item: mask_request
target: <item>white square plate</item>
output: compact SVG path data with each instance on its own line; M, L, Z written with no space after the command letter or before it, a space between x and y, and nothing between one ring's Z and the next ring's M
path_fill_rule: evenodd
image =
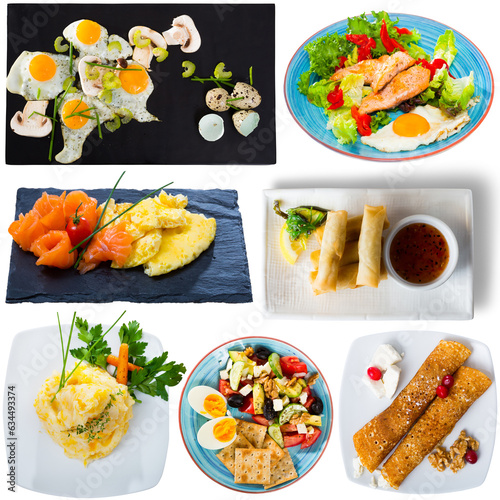
M86 467L79 460L67 458L62 450L42 428L33 406L37 394L45 380L55 371L61 372L62 360L58 325L19 332L13 340L6 377L4 400L5 414L7 414L7 397L10 387L15 386L16 424L15 434L17 485L42 493L70 497L106 497L137 492L156 486L162 475L167 453L169 433L169 420L168 403L159 398L138 394L143 403L134 403L132 419L127 433L112 453L106 457L95 461ZM148 344L146 351L147 359L160 355L163 351L160 341L154 336L144 333L143 338ZM118 324L105 338L114 352L119 352ZM74 329L71 348L83 345ZM8 419L4 419L5 442L10 443ZM68 337L69 325L63 325L65 345ZM72 367L73 359L70 355L68 362Z
M474 465L466 464L465 468L454 474L448 469L442 473L434 469L426 458L405 480L397 492L415 495L451 492L477 487L482 484L486 477L493 452L497 422L496 387L493 364L490 352L486 345L473 339L437 332L407 331L396 331L361 337L355 340L352 344L346 360L341 388L339 406L339 427L342 453L346 474L351 481L364 486L369 486L372 476L366 469L359 479L354 478L353 459L357 456L352 439L353 435L371 419L389 406L393 399L377 399L361 379L366 370L377 347L382 344L390 344L399 352L404 354L403 360L397 364L402 370L396 395L408 384L422 364L441 339L459 341L473 352L463 365L478 369L487 375L493 382L486 392L472 405L443 443L448 449L464 428L470 435L479 441L478 460Z
M348 189L321 188L317 189L284 189L264 191L266 207L266 229L265 284L266 308L271 313L287 316L301 316L311 319L401 319L424 320L444 319L463 320L473 318L473 236L472 191L464 189ZM286 262L280 251L279 234L285 220L273 212L273 200L280 200L282 210L302 205L309 206L313 205L334 210L347 210L350 216L362 214L364 205L385 205L391 225L411 214L426 214L435 216L448 224L456 236L459 247L459 261L453 274L447 282L434 290L418 291L404 289L390 278L381 282L377 289L366 287L314 296L309 281L309 274L312 269L309 257L311 251L320 247L313 236L308 241L308 247L293 266Z

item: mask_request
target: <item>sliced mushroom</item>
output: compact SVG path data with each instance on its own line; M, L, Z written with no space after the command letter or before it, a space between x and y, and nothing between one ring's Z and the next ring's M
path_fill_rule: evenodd
M252 110L241 110L232 115L232 119L235 127L238 132L242 135L246 137L256 129L258 125L260 118L259 114Z
M226 101L229 97L228 93L225 89L219 88L214 88L207 92L206 97L206 103L209 108L214 111L221 112L226 111L230 108Z
M238 99L230 102L231 104L240 109L252 109L258 106L261 102L261 97L257 90L249 84L242 82L238 82L235 86L231 95L231 99Z
M30 137L44 137L51 133L52 129L52 121L46 117L39 115L44 115L49 102L50 101L27 101L27 102L22 112L16 112L12 119L10 124L13 131L18 135Z
M201 37L191 17L187 15L182 15L173 19L172 24L172 28L162 33L163 36L168 45L181 45L181 50L186 53L192 53L197 51L201 45Z
M167 44L163 36L159 33L144 26L135 26L129 30L129 42L134 48L133 54L132 56L133 60L144 66L146 69L150 69L150 63L153 57L153 48L158 47L165 49L167 48ZM138 46L134 38L137 32L140 32L140 37L143 41L150 40L143 46Z
M102 83L103 74L110 70L96 66L92 66L86 63L95 63L100 64L102 63L101 59L95 56L83 56L78 63L78 69L82 90L87 96L97 96L103 89L103 81Z

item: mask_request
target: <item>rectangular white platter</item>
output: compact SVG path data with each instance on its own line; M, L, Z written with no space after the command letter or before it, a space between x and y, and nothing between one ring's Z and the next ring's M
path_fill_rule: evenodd
M309 188L305 189L277 189L264 191L266 220L265 239L265 304L268 312L283 317L314 319L386 320L391 319L420 320L465 320L473 318L473 213L472 192L467 189L380 189ZM300 206L316 206L333 210L347 210L350 217L362 214L364 205L385 205L391 226L408 215L423 214L435 216L447 223L456 236L459 247L459 260L454 273L446 283L436 289L424 291L407 290L400 286L392 279L382 281L377 289L366 287L314 296L309 281L309 276L311 269L310 252L320 247L314 237L309 238L306 250L299 257L295 265L290 265L280 252L279 235L285 220L273 212L273 200L280 200L282 210Z

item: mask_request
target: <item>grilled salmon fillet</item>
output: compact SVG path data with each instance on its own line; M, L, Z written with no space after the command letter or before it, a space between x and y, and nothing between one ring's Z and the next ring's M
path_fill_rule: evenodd
M384 55L377 59L367 59L360 62L351 66L345 68L341 68L332 75L331 80L336 81L341 79L350 74L359 74L363 75L365 83L371 85L377 75L377 71L379 68L389 57L388 55Z
M412 66L417 62L405 52L400 51L393 54L379 65L373 78L371 85L374 92L378 92L398 74Z
M382 110L393 108L402 102L415 96L422 92L428 87L430 80L430 70L419 65L415 65L398 74L381 90L368 95L361 102L358 113L367 114Z

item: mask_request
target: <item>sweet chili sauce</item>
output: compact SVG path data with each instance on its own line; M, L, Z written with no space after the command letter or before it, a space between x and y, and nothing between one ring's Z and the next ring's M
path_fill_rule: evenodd
M404 227L395 235L390 248L390 259L395 272L406 281L415 284L425 284L433 281L439 277L447 266L449 259L449 248L446 240L440 231L428 223L414 223Z

